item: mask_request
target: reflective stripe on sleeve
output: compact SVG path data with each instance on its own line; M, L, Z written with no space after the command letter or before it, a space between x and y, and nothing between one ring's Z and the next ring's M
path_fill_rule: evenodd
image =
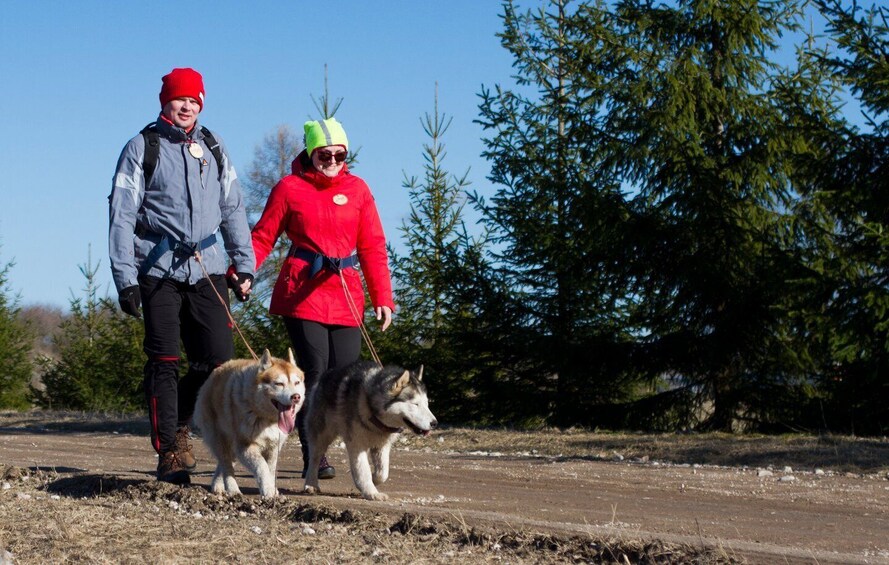
M141 189L143 173L142 170L135 170L132 175L127 175L123 173L117 173L114 178L113 183L114 188L121 189L129 191L130 196L134 204L138 203L139 195Z
M238 178L234 167L230 166L228 156L223 153L223 176L221 180L223 193L223 197L226 201L229 195L232 183Z

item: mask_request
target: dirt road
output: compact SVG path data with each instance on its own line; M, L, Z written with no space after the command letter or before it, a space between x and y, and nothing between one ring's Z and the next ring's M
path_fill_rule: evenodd
M313 499L337 508L348 508L399 515L406 512L502 529L530 529L556 533L652 539L724 548L726 553L754 563L889 563L889 482L885 473L862 474L805 471L780 468L769 472L752 468L681 465L642 461L604 461L581 457L542 457L532 453L496 453L449 449L446 432L439 438L394 449L390 479L381 489L392 497L386 502L368 502L356 497L342 447L334 447L328 455L339 473L336 479L322 482L323 494ZM75 431L49 430L36 427L4 427L0 423L0 464L29 468L49 468L64 473L100 473L150 480L156 463L145 436L124 431L90 430L81 426ZM286 446L279 472L279 489L284 496L301 496L297 442ZM204 446L196 440L199 468L192 481L207 486L213 467ZM239 474L239 482L246 495L257 493L251 478Z

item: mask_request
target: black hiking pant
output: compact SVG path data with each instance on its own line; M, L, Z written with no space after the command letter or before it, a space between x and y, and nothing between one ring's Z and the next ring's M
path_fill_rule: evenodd
M284 317L283 320L288 333L299 368L304 371L307 399L310 398L309 391L325 371L351 364L359 359L361 348L361 335L359 327L331 325L295 318ZM307 403L297 414L296 423L302 451L303 469L308 467L308 449L304 418L307 411Z
M139 279L145 327L144 350L148 358L144 370L143 386L148 407L152 445L159 454L174 450L176 429L188 424L193 414L198 392L213 369L232 358L234 351L231 326L227 315L228 291L224 276L210 276L213 285L205 278L194 285L169 279L144 276ZM179 379L180 338L189 364L187 373ZM214 285L226 304L222 304L213 289Z

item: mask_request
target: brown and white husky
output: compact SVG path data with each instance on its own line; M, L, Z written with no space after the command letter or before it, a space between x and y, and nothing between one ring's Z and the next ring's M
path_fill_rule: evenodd
M295 424L296 413L302 407L305 396L304 373L297 366L291 350L288 350L288 361L273 358L266 349L259 361L237 359L228 362L215 369L199 392L194 419L204 442L218 462L209 490L215 493L240 494L233 468L235 459L252 473L257 482L260 495L265 498L277 496L276 481L276 470L279 454Z

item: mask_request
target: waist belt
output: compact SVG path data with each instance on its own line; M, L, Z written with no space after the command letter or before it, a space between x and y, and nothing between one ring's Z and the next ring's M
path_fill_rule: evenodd
M287 256L301 259L310 264L309 278L316 276L323 268L337 274L343 270L349 268L357 268L359 263L357 255L353 254L347 257L339 258L326 256L309 250L292 247Z
M155 246L146 258L139 270L139 275L146 275L154 265L163 255L169 251L173 251L174 255L179 255L181 260L175 264L171 264L171 269L176 268L197 252L205 249L213 245L217 242L217 238L216 233L211 234L199 242L185 242L176 240L166 235L148 232L138 234L143 238L149 240L157 239Z

